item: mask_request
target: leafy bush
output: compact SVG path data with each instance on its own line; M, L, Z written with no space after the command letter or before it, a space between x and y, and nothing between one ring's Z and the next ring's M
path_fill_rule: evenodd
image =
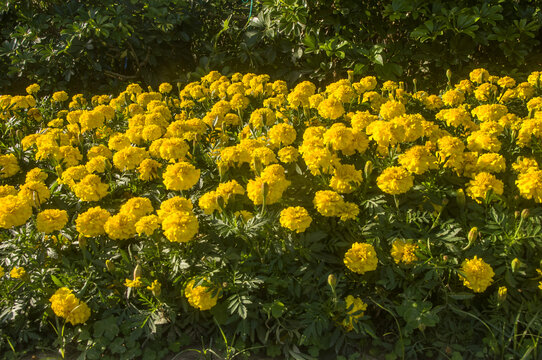
M356 1L352 0L330 1L285 0L242 1L174 0L111 0L96 2L81 0L32 0L16 1L8 0L0 3L0 19L3 25L0 35L0 66L8 71L0 75L0 88L21 90L32 81L39 81L46 89L66 87L78 92L85 90L108 92L110 88L118 89L128 81L137 80L156 87L163 80L185 81L185 72L193 72L191 79L198 78L210 70L218 69L227 74L237 71L253 71L284 79L291 84L302 77L325 83L343 76L351 69L356 75L374 73L384 79L397 79L402 75L422 81L431 86L439 82L447 68L466 76L465 64L486 65L497 73L526 72L526 58L536 55L540 39L541 14L539 1L440 1L418 0Z
M330 6L329 1L283 0L263 0L258 8L258 12L246 28L237 27L230 25L230 35L211 62L211 68L236 60L243 64L244 68L261 69L293 80L305 75L315 80L332 79L345 75L346 70L354 70L355 74L374 73L386 79L396 79L403 74L420 78L427 77L433 82L449 68L457 72L470 63L489 65L492 69L507 72L513 67L521 68L527 55L534 51L540 43L539 34L541 23L540 3L536 1L439 1L417 0L360 1L347 0L336 1Z
M295 359L359 357L362 353L395 358L540 358L538 340L542 332L541 307L542 191L542 73L535 72L519 85L513 78L492 76L484 69L475 69L468 80L446 84L440 95L407 91L391 80L378 85L375 77L342 79L319 91L308 81L289 89L284 81L271 82L268 75L211 73L178 91L166 82L154 93L133 83L117 96L97 95L90 99L61 92L39 96L39 85L28 87L29 96L0 96L0 229L0 350L8 359L37 348L57 349L64 355L77 354L82 359L153 359L191 349L207 355L217 351L228 358L255 352Z

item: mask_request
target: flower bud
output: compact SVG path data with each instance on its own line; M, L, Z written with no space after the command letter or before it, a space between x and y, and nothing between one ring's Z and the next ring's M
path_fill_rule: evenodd
M522 210L521 214L521 218L524 219L528 218L530 214L530 213L529 209L525 209L523 210Z
M444 261L448 261L448 255L444 255L443 258Z
M116 267L114 263L109 259L107 260L106 260L105 264L108 271L112 273L115 269Z
M414 93L417 92L417 79L415 78L412 80L414 89L413 88Z
M520 212L516 210L514 213L514 216L516 219L520 217L521 213Z
M373 164L370 160L366 162L364 169L364 174L366 179L372 174L373 168Z
M473 226L469 232L468 237L469 244L471 244L475 242L478 236L478 228Z
M464 207L466 202L465 193L463 189L458 189L456 193L456 198L457 202L460 207Z
M511 263L511 267L513 272L516 272L522 264L521 265L521 261L517 258L514 258Z
M334 289L336 285L337 281L336 276L334 274L330 274L328 277L327 281L330 287Z
M354 72L355 71L349 70L347 72L349 82L352 83L353 83Z
M452 71L449 69L448 68L446 72L446 76L447 78L449 83L451 83Z
M134 269L133 273L133 277L134 281L137 277L141 277L142 272L142 268L140 264L139 265L138 263Z
M504 302L506 300L507 294L507 288L504 286L502 286L498 288L498 298L499 302Z

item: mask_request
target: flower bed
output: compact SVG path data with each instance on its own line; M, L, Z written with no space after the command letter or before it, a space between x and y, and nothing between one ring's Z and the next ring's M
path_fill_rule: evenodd
M27 87L28 96L1 96L0 215L0 324L3 330L0 351L13 355L38 345L81 354L81 358L158 358L180 351L184 345L205 339L203 346L219 343L227 357L244 350L301 359L371 354L405 358L435 358L540 356L537 344L542 326L540 318L542 199L542 108L541 73L533 73L521 84L511 78L491 76L484 69L475 69L468 80L448 84L439 96L405 89L405 84L388 81L380 85L375 77L339 80L318 92L314 83L302 82L290 90L282 80L271 82L269 76L237 73L229 77L213 72L179 90L164 82L156 92L131 83L119 96L97 95L87 100L81 93L70 98L63 91L40 97L38 84Z

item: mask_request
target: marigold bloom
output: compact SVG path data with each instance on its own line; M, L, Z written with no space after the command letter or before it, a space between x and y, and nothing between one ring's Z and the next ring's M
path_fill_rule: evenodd
M417 145L408 149L405 153L400 155L398 160L400 165L404 168L410 172L415 174L420 175L426 172L431 169L437 169L437 158L430 151L426 146Z
M51 303L51 308L57 316L64 318L73 325L85 323L89 318L91 313L90 309L86 303L77 299L71 290L63 286L54 293L49 300Z
M537 203L542 203L542 171L536 168L528 171L529 172L520 173L516 182L516 186L517 186L521 196L527 199L533 199Z
M10 277L16 279L23 279L27 274L26 270L22 267L14 267L10 272Z
M14 226L19 226L25 224L32 214L32 208L30 203L24 199L14 195L8 195L0 198L0 228L8 229Z
M187 190L191 188L199 181L200 177L200 170L196 168L191 164L183 161L175 164L169 165L163 175L163 180L164 184L168 190L179 190L177 191Z
M417 257L415 253L418 249L418 245L413 244L411 240L398 239L393 242L391 251L391 255L396 263L402 262L405 264L410 264L417 261Z
M375 270L377 268L378 260L374 247L370 244L365 243L361 243L356 242L352 246L346 253L344 259L344 263L348 269L354 272L359 274L363 274L366 272Z
M298 206L299 207L289 207L281 211L280 218L280 222L281 226L286 228L297 233L303 232L311 225L312 219L309 215L306 209Z
M82 235L86 237L92 237L101 235L105 233L104 226L107 221L110 217L110 213L106 210L99 207L93 207L89 209L85 212L79 215L76 220L76 230Z
M412 188L413 184L413 176L409 174L409 172L401 167L394 166L385 169L382 173L377 179L377 186L384 192L389 194L394 195L405 193Z
M469 183L466 190L466 194L475 200L480 204L485 199L489 191L493 191L497 195L503 195L503 182L499 180L493 175L489 173L485 172L480 172Z
M143 233L147 236L151 236L155 231L157 229L161 226L160 225L159 219L157 215L147 215L149 216L144 216L142 217L136 222L135 227L137 234L141 236Z
M84 177L80 182L75 184L72 188L75 194L80 200L85 201L98 201L104 197L108 194L109 185L102 183L100 177L94 174L89 174Z
M360 298L356 298L349 294L345 299L346 305L346 311L347 309L346 317L343 321L342 324L349 332L354 328L354 324L358 322L360 318L364 316L364 312L367 308L367 304L364 303Z
M490 265L483 261L483 259L476 257L475 255L473 259L467 259L463 262L461 270L463 274L459 274L460 279L463 280L463 284L477 293L483 292L492 284L495 273L494 272Z
M1 155L0 153L0 178L7 178L12 176L19 172L20 168L18 164L18 162L14 154Z
M136 279L125 279L125 281L124 285L129 288L139 288L143 286L142 281L141 283L141 278L142 277L138 276L134 278Z
M61 230L65 226L68 221L68 213L64 210L53 209L49 209L43 211L38 214L36 220L36 224L37 230L46 234L52 233L54 231Z
M172 242L187 242L193 239L193 237L199 232L199 224L196 216L192 212L182 211L173 213L165 218L162 223L162 229L166 238Z
M116 240L123 240L128 239L134 236L136 232L135 225L137 218L128 214L124 213L119 213L115 215L108 218L104 225L104 229L107 234L111 239Z
M218 299L218 295L217 291L212 288L207 286L201 285L194 287L195 283L195 279L191 279L187 284L185 288L185 295L188 301L191 306L200 310L208 310L215 306Z

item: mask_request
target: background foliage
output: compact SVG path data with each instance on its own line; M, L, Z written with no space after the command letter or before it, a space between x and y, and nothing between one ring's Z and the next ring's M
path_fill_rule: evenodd
M0 89L21 89L34 80L46 86L67 87L79 91L83 89L110 89L120 82L139 80L151 86L170 79L185 80L184 73L194 71L200 75L213 68L226 74L236 71L264 72L292 83L302 77L316 81L337 79L350 69L357 74L375 73L384 79L394 79L406 75L431 83L449 68L464 75L463 66L468 63L487 67L495 73L513 73L526 71L526 61L533 62L539 43L542 20L540 0L515 1L507 0L473 1L463 0L453 2L421 0L356 1L352 0L321 1L293 0L266 0L250 2L223 0L108 0L97 2L82 0L26 0L22 1L4 0L0 3L0 19L2 26L0 37L0 67L7 70L0 75Z

